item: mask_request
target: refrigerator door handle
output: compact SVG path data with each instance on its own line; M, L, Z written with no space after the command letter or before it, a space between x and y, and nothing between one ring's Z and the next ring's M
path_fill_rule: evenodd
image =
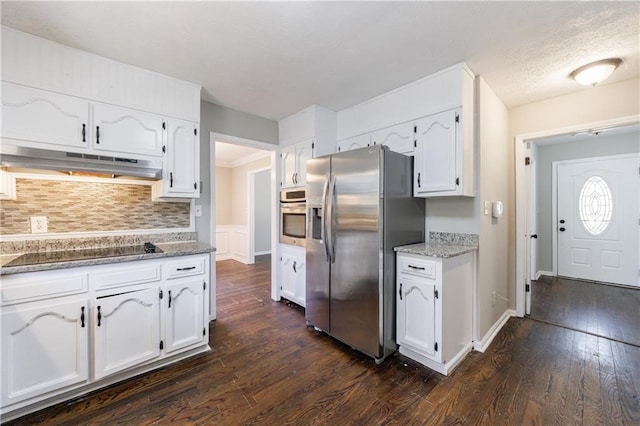
M335 262L335 242L334 221L334 207L335 191L336 179L335 175L331 177L328 193L328 200L327 198L328 206L328 223L330 224L329 228L327 232L328 240L327 244L329 249L330 260L331 264Z
M327 194L330 182L330 178L325 181L323 188L322 199L322 208L323 214L321 226L321 238L324 245L325 256L327 262L330 262L330 257L329 250L327 242L327 222L326 224L328 211L327 204Z

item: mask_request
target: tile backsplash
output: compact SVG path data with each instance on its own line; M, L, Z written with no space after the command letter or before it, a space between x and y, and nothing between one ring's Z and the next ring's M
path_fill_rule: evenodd
M188 228L190 224L190 204L175 202L151 202L151 186L143 185L88 181L45 180L17 178L16 183L17 200L4 200L0 202L0 235L30 234L30 216L46 216L48 220L48 233L65 233L154 229L158 230Z

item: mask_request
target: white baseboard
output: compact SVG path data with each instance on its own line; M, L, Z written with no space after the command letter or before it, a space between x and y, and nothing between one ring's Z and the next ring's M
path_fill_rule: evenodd
M479 352L484 352L489 346L498 333L511 317L516 316L516 312L512 309L507 309L502 315L483 337L480 341L473 341L473 349Z
M255 256L271 254L271 250L267 250L265 251L255 252L254 255Z
M541 271L537 271L537 272L534 279L537 280L542 276L554 276L554 273L551 271L539 270Z
M467 354L471 351L472 347L471 342L462 348L452 359L445 363L436 362L406 346L400 345L399 352L404 355L441 374L446 375L450 373L463 361Z

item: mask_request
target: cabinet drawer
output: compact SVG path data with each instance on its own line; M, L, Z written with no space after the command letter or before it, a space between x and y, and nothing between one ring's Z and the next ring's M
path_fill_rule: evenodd
M165 263L164 266L165 270L164 273L165 278L169 279L182 277L196 275L204 274L205 270L205 257L188 257Z
M137 264L129 266L119 265L91 273L90 277L92 288L99 290L123 287L127 287L135 285L157 282L161 281L161 266L157 262L149 265L143 265Z
M411 257L400 256L398 259L398 270L402 273L407 273L433 279L437 279L437 262L426 259Z
M88 291L88 276L87 272L51 271L44 273L40 272L10 275L2 277L1 298L1 306L9 305L19 303L46 299L54 297L65 296L84 293Z

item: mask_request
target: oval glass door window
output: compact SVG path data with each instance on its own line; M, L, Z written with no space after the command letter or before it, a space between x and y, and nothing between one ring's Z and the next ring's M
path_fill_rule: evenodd
M587 232L593 235L601 235L607 228L611 219L613 206L611 190L605 180L598 176L591 176L584 184L581 190L579 198L579 212L582 223Z

